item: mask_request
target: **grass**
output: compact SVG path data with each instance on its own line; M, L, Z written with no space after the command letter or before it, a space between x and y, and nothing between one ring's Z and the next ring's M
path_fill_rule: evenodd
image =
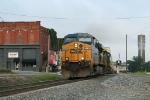
M32 81L30 82L37 82L49 80L56 80L60 78L56 75L54 74L41 74L43 75L35 76L31 76L28 78Z
M150 74L147 74L147 72L135 72L131 74L134 75L141 75L146 76L150 76Z
M0 72L0 74L16 74L18 73L12 72Z
M8 77L10 78L6 78L6 77L2 79L1 77L0 79L0 87L3 86L18 85L29 83L39 82L43 81L52 80L57 80L61 78L55 74L41 74L41 75L27 76L23 76L13 75Z
M0 68L0 74L16 74L13 72L9 69Z

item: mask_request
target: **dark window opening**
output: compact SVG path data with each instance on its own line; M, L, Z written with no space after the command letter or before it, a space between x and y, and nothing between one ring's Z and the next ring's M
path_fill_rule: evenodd
M36 63L23 63L23 67L35 67L36 65Z
M23 67L36 67L36 59L23 59L22 61Z

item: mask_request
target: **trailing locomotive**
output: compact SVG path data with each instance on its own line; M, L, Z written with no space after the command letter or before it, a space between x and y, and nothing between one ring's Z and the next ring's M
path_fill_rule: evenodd
M62 46L62 52L61 65L62 75L65 77L69 77L67 78L74 77L84 77L99 74L111 73L112 69L111 68L111 59L110 61L111 56L110 52L107 52L107 49L103 47L103 45L93 36L87 33L76 33L74 34L69 34L64 37L64 42Z

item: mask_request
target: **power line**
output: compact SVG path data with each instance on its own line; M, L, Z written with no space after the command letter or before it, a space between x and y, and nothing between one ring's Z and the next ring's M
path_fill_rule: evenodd
M139 42L137 41L132 38L128 36L128 38L129 38L133 41L137 43Z
M107 41L110 40L116 40L126 38L124 37L119 37L121 38L117 38L107 39L101 39L102 41L107 40Z
M65 20L89 20L89 19L85 19L84 17L83 19L70 19L70 18L61 18L61 17L28 16L30 15L14 14L14 13L5 13L5 12L0 12L1 14L8 14L13 16L22 16L22 17L51 18L51 19L65 19ZM121 19L149 18L150 16L144 16L144 17L126 17L126 18L123 18L123 17L122 18L115 18L115 19L103 19L103 20L116 20L117 19L117 20L120 20ZM145 28L143 28L142 30L136 33L131 35L128 35L128 38L130 36L136 35L136 34L140 33L149 27L150 25L149 23ZM116 40L116 39L121 39L126 37L120 37L120 38L109 39L109 40ZM93 20L100 20L100 19L93 19ZM1 19L3 20L4 23L4 20L2 19L2 17L0 17ZM102 20L102 19L101 19Z
M133 38L129 37L130 39L138 44L138 41L134 40ZM150 51L150 48L149 48L145 46L145 48L149 49Z
M8 13L4 12L0 12L2 14L8 14L13 16L17 16L28 17L32 17L41 18L45 18L58 19L72 20L122 20L126 19L124 20L129 19L139 19L143 18L141 19L146 18L150 18L150 16L146 16L136 17L123 17L119 18L107 19L88 19L84 18L80 19L82 18L75 19L71 18L67 18L63 17L65 18L61 17L52 17L38 16L33 16L21 14Z
M32 17L41 18L45 18L58 19L69 19L67 18L62 18L52 17L48 17L36 16L23 15L18 14L8 13L0 12L2 14L7 14L15 16L19 16L28 17Z
M3 21L2 17L0 17L2 20L4 23L4 19Z
M143 18L141 19L146 18L150 18L150 16L143 16L141 17L132 17L120 18L116 18L119 19L140 19Z
M140 31L134 34L130 35L127 36L131 36L136 35L140 33L146 29L150 26L150 24L147 25L147 26Z
M3 23L4 23L4 21L2 17L0 17L1 18ZM7 25L7 23L5 23L5 24L9 27L11 26Z
M149 24L140 31L134 34L130 35L127 36L127 37L139 34L140 33L146 29L150 26L150 24ZM120 39L121 39L126 37L122 37L118 38L110 39L108 40ZM132 39L132 38L131 37L131 39Z
M0 13L2 13L2 14L9 14L9 15L13 15L13 16L23 16L23 17L36 17L36 18L66 19L66 20L89 20L89 19L86 19L84 18L84 19L70 19L70 18L59 18L59 17L42 17L42 16L29 16L29 15L14 14L14 13L4 13L4 12L0 12ZM149 18L150 16L144 16L144 17L126 17L126 18L124 18L122 17L122 18L115 18L119 20L119 19L133 19L133 18ZM137 34L140 33L146 29L150 26L150 24L147 25L145 28L142 29L141 31L137 32L138 33L132 34L132 35L128 35L128 36L132 36ZM122 37L122 38L114 38L114 39L109 39L109 40L114 40L114 39L121 39L126 37ZM100 19L93 19L93 20L100 20ZM110 19L110 20L115 20L115 19ZM4 21L3 19L0 17ZM109 20L108 18L107 20ZM101 19L102 20L102 19ZM103 19L104 20L104 19ZM105 19L106 20L106 19Z

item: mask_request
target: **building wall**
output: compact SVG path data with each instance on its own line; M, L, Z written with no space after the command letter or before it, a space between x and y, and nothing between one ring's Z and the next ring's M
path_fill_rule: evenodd
M1 49L0 47L0 67L2 67L4 63L4 58L3 60L4 56L4 49Z
M39 71L39 68L43 66L44 62L48 61L47 60L48 52L48 37L50 34L47 28L45 28L40 25L40 21L36 21L34 22L0 22L0 67L8 68L11 69L15 69L15 64L14 59L15 59L16 62L18 60L17 58L9 58L8 55L9 52L17 52L19 60L20 64L19 70L32 70ZM36 59L36 68L34 65L34 68L28 67L24 67L22 66L27 66L29 65L24 63L27 62L34 62L34 59Z
M49 39L49 50L51 46L50 45L50 34L48 29L43 27L40 27L40 52L41 62L40 66L42 67L46 67L48 60L47 62L48 58L48 37Z
M119 65L119 71L126 71L126 63L121 63L123 64ZM113 62L114 68L117 69L116 66L116 62ZM128 65L127 63L127 71L128 69L129 63Z
M28 45L32 44L30 45L35 44L39 44L40 40L39 41L40 37L39 39L40 33L40 23L39 21L37 22L0 22L0 45L11 45L9 44L15 45L13 44L17 45L15 44L25 45L30 44Z
M39 71L40 63L39 55L38 55L40 50L38 49L40 49L38 45L31 46L25 45L24 46L22 45L23 46L17 45L3 45L5 46L0 46L0 51L3 53L0 53L0 68L8 68L6 69L16 70L16 64L18 63L19 65L18 70L26 71L30 70L31 71ZM10 53L18 53L18 56L9 56ZM29 66L24 66L24 63L29 64L29 63L31 64ZM33 60L35 60L35 65L30 63L34 63Z

